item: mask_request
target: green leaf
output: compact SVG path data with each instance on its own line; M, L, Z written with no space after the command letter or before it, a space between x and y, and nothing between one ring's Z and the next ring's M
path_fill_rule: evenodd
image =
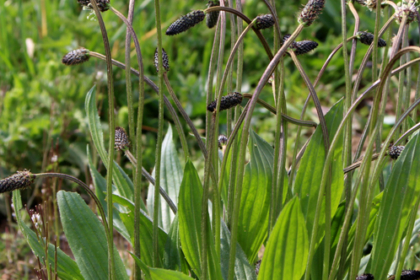
M178 211L179 219L179 232L183 251L192 271L197 275L202 275L200 264L201 256L201 249L202 239L201 228L202 186L196 170L190 160L186 162L183 179L180 190L179 199L179 207ZM216 256L212 234L209 219L208 220L208 240L207 244L209 244L208 251L208 258L209 279L222 279L222 276L220 268L220 260L218 256Z
M420 192L420 157L420 133L410 140L394 165L389 179L385 188L383 198L379 210L374 232L374 247L371 256L371 262L370 271L379 279L385 279L390 266L407 225L410 213Z
M135 261L138 266L140 266L141 269L144 274L146 279L149 280L151 279L150 271L148 266L140 259L137 256L130 252L131 255Z
M93 164L89 149L87 146L88 164L95 188L95 192L97 196L101 203L106 216L107 214L107 209L106 194L105 196L106 190L106 180L102 176L96 169ZM113 225L124 238L128 241L130 241L130 236L124 224L121 219L119 214L121 209L118 204L114 203L115 207L113 211ZM115 185L112 185L114 191L116 189Z
M246 166L243 185L243 189L241 199L239 220L238 227L238 242L246 254L250 262L254 262L257 256L258 251L267 236L268 221L271 196L272 176L274 153L273 147L251 130L249 137L250 163Z
M306 268L305 265L308 254L309 242L304 217L302 213L299 197L295 197L286 204L279 217L274 227L267 244L264 254L259 273L258 280L270 279L277 279L300 280Z
M293 193L301 198L302 211L307 224L308 233L311 234L312 231L318 195L320 187L322 174L326 156L321 128L322 127L318 126L307 147L301 160L294 184ZM341 199L344 186L344 180L342 156L342 142L340 139L333 155L331 182L331 218L334 216ZM333 106L325 116L329 138L332 140L343 117L343 103L342 100ZM319 241L324 234L323 229L325 222L325 200L321 210L319 232Z
M108 165L108 154L105 148L103 137L103 134L98 114L96 105L95 90L95 85L87 94L85 102L85 107L88 118L89 127L92 137L93 142L95 146L102 161L106 168ZM119 165L114 161L114 168L112 168L112 177L117 189L117 193L131 200L134 200L134 189L132 181ZM142 203L141 207L146 211L144 204Z
M13 191L13 202L15 206L16 211L16 215L17 221L22 232L27 242L36 256L45 264L45 239L42 241L40 241L34 231L33 231L22 221L19 210L22 208L20 193L19 191ZM82 280L84 279L80 272L80 270L75 261L73 260L67 255L59 248L57 248L57 265L58 267L57 272L60 279L67 280ZM48 264L49 262L54 269L55 259L55 245L48 243Z
M83 276L87 280L92 279L108 279L108 274L107 241L104 228L96 215L91 210L81 198L79 194L70 192L60 191L57 195L57 201L59 206L61 219L64 231L73 254ZM116 248L114 245L114 258L116 279L129 279L122 261Z
M194 279L180 272L176 271L161 269L153 268L149 268L149 270L151 277L152 280L183 280Z
M173 141L173 135L171 126L169 126L168 131L162 143L161 166L161 170L160 177L161 181L160 185L167 192L169 196L176 205L178 204L178 196L183 174L183 170ZM166 202L162 199L160 199L159 226L161 226L164 230L169 231L171 223L175 216ZM153 217L154 199L154 192L155 188L153 184L149 184L147 202L148 213ZM155 171L153 171L153 175L155 178Z
M164 260L164 268L168 269L181 271L187 273L188 271L187 265L183 254L181 248L180 240L179 235L179 220L177 214L172 222L171 227L168 234L168 238L165 245Z
M141 256L144 263L150 266L154 265L153 264L153 255L152 257L153 249L153 223L151 218L142 210L140 210L140 240ZM131 244L134 244L134 214L133 214L135 210L134 203L123 197L113 194L113 200L126 208L130 211L128 213L124 213L120 212L120 216L122 220L130 235L130 240ZM165 245L167 241L168 237L167 233L160 228L159 229L159 249L160 261L158 265L159 267L163 267L162 262L164 251Z
M250 280L254 280L257 278L256 275L255 270L249 263L246 255L239 244L237 244L235 266L235 273L234 277L239 280L243 279ZM230 232L225 223L222 220L221 241L221 267L224 279L228 278L229 261L230 245L231 237Z

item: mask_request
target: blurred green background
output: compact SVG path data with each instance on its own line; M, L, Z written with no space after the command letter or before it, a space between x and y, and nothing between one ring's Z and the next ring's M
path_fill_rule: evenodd
M97 98L103 129L107 131L106 66L104 62L94 58L83 64L70 67L61 64L61 58L69 51L82 47L104 54L101 35L97 22L91 11L83 10L76 1L52 1L44 0L22 1L1 0L0 5L0 178L25 168L35 172L49 171L57 168L64 173L68 173L88 182L86 148L91 143L84 107L85 95L93 85L97 85L98 93ZM163 36L163 45L169 56L171 70L168 75L174 90L204 137L205 109L205 93L208 67L214 32L202 23L188 31L176 36ZM303 67L313 82L328 55L341 41L340 1L326 1L326 8L317 22L302 32L297 40L310 39L319 43L318 48L310 54L300 57ZM136 1L133 27L138 35L143 54L146 75L156 82L157 77L153 62L153 55L157 44L153 0ZM243 93L252 93L269 61L257 37L251 32L245 38ZM332 61L317 88L323 107L328 108L344 95L344 65L340 51ZM146 100L144 120L144 167L149 170L153 169L157 121L157 95L146 85ZM286 57L286 88L288 110L291 116L298 118L308 90L290 58ZM113 59L124 61L125 25L109 10L103 13L111 43ZM162 18L164 31L176 19L192 10L206 8L207 1L188 1L162 1ZM305 1L276 1L282 34L292 33L297 24L297 16ZM125 71L114 67L117 125L127 128L127 109ZM254 129L269 142L273 140L275 119L265 108L257 107L254 116ZM243 2L245 14L250 18L267 13L267 8L261 0L247 0ZM361 16L361 30L373 31L375 14L356 4ZM126 15L128 1L111 1L111 5ZM356 70L368 46L359 44L355 64ZM201 155L193 137L188 137L193 156L197 160ZM273 105L271 88L266 86L260 97ZM354 20L349 12L348 19L348 37L352 35ZM264 30L263 34L271 46L273 41L272 30ZM225 62L230 48L230 30L227 30ZM365 70L363 87L370 82L370 72ZM125 158L119 155L118 160L131 172ZM138 97L137 78L133 77L133 90ZM317 119L311 106L306 118ZM224 113L221 119L221 133L226 131ZM291 140L297 127L289 126ZM288 152L292 152L294 141L288 141ZM133 48L131 66L137 66ZM33 194L27 190L24 195L27 199ZM98 161L98 170L105 170ZM414 39L417 43L418 32L414 34ZM5 213L2 205L0 215Z

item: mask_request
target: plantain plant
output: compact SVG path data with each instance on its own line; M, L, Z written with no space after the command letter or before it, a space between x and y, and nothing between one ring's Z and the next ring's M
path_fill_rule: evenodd
M186 36L190 28L213 28L215 34L209 64L206 95L207 111L204 136L183 106L168 77L170 57L162 44L161 0L154 0L157 41L154 57L142 57L140 37L132 27L135 6L141 4L131 0L127 18L107 0L77 0L82 6L93 11L101 30L105 54L83 48L75 49L64 56L62 62L71 67L96 59L105 61L107 68L109 142L106 146L98 110L95 84L85 96L85 113L93 146L87 146L88 162L94 190L75 177L60 173L34 173L24 170L0 181L0 192L13 192L13 205L19 227L39 261L38 277L44 279L260 279L324 279L420 279L413 257L418 253L420 186L420 141L417 107L420 102L420 86L412 90L413 66L419 62L420 47L410 45L412 28L419 17L417 0L404 0L399 3L377 0L355 0L341 0L342 42L337 46L322 46L332 50L313 82L297 57L313 52L319 44L301 36L302 32L322 23L317 20L326 6L325 0L309 0L301 10L291 34L280 34L285 28L278 14L282 7L274 1L262 0L268 12L251 20L242 11L242 1L209 1L207 8L191 11L170 24L166 31L167 36ZM55 196L63 229L74 259L52 244L47 219L49 208L45 205L29 211L34 230L25 222L19 190L31 187L37 179L51 177L70 180L86 191L95 203L97 210L89 208L79 194L61 190ZM143 166L144 143L142 136L145 90L153 90L159 97L157 141L154 172L150 175ZM326 111L321 105L316 86L335 55L342 55L345 75L345 95ZM250 36L259 40L269 61L250 93L242 92L243 73L247 72L244 38ZM285 61L293 64L307 87L308 96L298 119L289 116ZM115 126L113 65L126 70L128 112L128 130ZM103 12L114 13L126 27L125 63L113 59L105 23L101 16ZM253 121L257 106L272 112L274 143L269 143L258 133ZM372 101L361 138L354 137L354 112L369 97ZM388 99L395 100L396 121L391 130L384 130L384 112ZM359 12L370 9L376 25L369 32L360 30ZM115 160L115 153L125 154L134 171L132 179ZM158 77L157 85L148 77L143 65L145 60L154 61ZM307 107L313 101L318 121L305 120ZM392 41L381 37L395 24L399 31ZM372 55L372 81L365 80L363 74ZM261 93L270 83L274 101L268 102ZM95 155L99 156L107 171L105 178L99 172ZM186 139L191 133L200 150L198 156ZM138 103L131 87L132 75L138 80ZM130 66L131 41L133 39L137 64ZM113 239L118 232L128 247L116 246ZM309 140L303 144L301 134L304 127L310 132ZM287 142L294 144L293 157L287 158ZM146 198L142 197L142 181L149 183ZM225 55L228 30L231 36L230 50ZM178 157L177 141L182 145L183 157ZM364 53L363 61L357 61L356 53ZM164 110L169 111L170 121L164 119ZM265 29L272 29L273 37L268 37ZM347 16L354 19L354 26L348 23ZM131 262L121 258L130 253ZM396 79L397 89L392 86L391 79ZM174 139L174 127L179 139ZM267 38L275 38L272 45ZM59 236L58 225L54 235Z

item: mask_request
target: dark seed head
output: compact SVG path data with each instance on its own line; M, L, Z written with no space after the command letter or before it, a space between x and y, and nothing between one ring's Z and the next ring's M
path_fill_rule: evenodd
M242 100L242 94L241 94L237 92L232 93L222 97L221 99L220 106L220 111L226 110L234 107L240 104L241 104ZM207 110L214 113L216 111L217 101L216 99L215 101L213 101L207 106Z
M377 0L366 0L365 3L366 6L372 11L376 10L377 2Z
M115 143L114 145L115 149L120 150L124 150L124 149L129 147L130 144L128 136L124 128L120 127L116 127L115 132Z
M109 5L110 1L108 0L96 0L97 5L99 9L101 12L105 12L105 11L109 10ZM80 4L83 6L88 8L89 9L93 9L90 0L78 0L79 4Z
M218 11L214 12L212 12L206 13L206 24L208 27L209 28L213 28L217 23L219 15L220 12ZM209 7L220 6L220 1L209 1L207 5L208 9Z
M374 35L371 33L362 31L358 31L356 35L360 42L366 45L371 45L374 39ZM381 39L383 38L378 38L378 47L384 47L387 45L385 40Z
M170 69L169 64L169 61L168 56L166 52L162 47L162 58L163 68L167 73ZM157 48L155 49L154 60L155 66L157 71L159 71L158 62L158 50Z
M222 134L220 135L219 135L218 139L218 143L219 149L223 149L221 148L226 145L228 141L228 140L227 136L226 136Z
M260 259L255 265L255 271L257 276L259 273L260 268L261 264L262 261Z
M318 43L313 41L308 40L304 40L302 41L292 42L288 47L294 51L296 55L300 55L305 54L315 49L318 45ZM287 41L288 41L291 35L289 34L288 34L283 37L283 44Z
M374 280L374 276L371 274L364 274L359 276L355 279L358 280Z
M309 0L308 2L303 9L298 19L298 22L306 26L310 26L316 19L321 13L323 9L325 4L325 0Z
M294 51L296 55L300 55L305 54L315 49L318 45L318 43L313 41L307 40L302 40L304 41L299 41L294 43L293 45Z
M205 19L205 15L204 11L198 10L188 13L189 14L183 16L179 19L177 20L169 26L166 32L166 35L175 35L183 32L194 26Z
M12 191L20 189L24 189L30 187L33 183L36 177L36 175L35 175L30 172L26 170L22 171L17 171L17 173L0 181L0 193L3 193Z
M79 64L83 63L89 60L89 50L88 50L84 48L80 48L72 51L66 54L62 59L62 63L68 66Z
M259 30L264 29L272 27L275 23L275 20L272 14L267 14L259 16L256 18L255 27Z
M391 146L389 149L389 156L393 159L398 159L398 158L402 152L404 150L405 146Z
M414 270L404 270L406 271L402 271L400 279L403 280L416 280L420 279L420 271ZM395 276L394 275L387 279L390 280L394 280L395 278Z

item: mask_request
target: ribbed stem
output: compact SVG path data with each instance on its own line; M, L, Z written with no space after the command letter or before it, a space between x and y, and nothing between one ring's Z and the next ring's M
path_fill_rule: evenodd
M163 83L163 74L162 49L162 40L160 6L160 0L154 0L155 6L155 14L157 34L158 63L158 71L159 103L159 113L158 134L156 147L156 151L155 160L156 160L155 169L156 185L160 187L161 160L162 147L163 135L164 111L163 102L163 93L162 89ZM158 224L159 220L159 198L160 200L159 192L159 188L155 186L154 199L153 224L153 263L154 267L157 267L159 262L159 248L158 244L159 238Z
M127 25L127 30L133 38L134 43L137 57L137 61L139 68L139 100L136 132L135 136L135 148L137 160L141 166L142 162L142 128L143 118L144 96L144 70L141 50L137 36L131 25L130 21L125 18L120 12L115 9L111 7L111 10ZM134 177L134 201L135 205L134 230L134 249L136 256L140 258L140 223L141 189L141 174L139 170L136 170ZM141 272L140 267L136 264L134 274L136 279L141 278ZM127 70L130 67L126 67ZM133 118L134 116L134 110L133 112Z
M184 118L187 122L191 122L191 121L182 106L170 84L166 71L164 74L164 80L166 87L168 90L170 94L178 109L181 113ZM182 147L183 149L185 162L189 157L189 153L188 146L185 134L183 129L181 125L178 129L178 134L180 138ZM194 125L191 123L189 123L189 126L195 129Z
M134 105L134 97L132 89L130 68L131 62L130 56L131 52L130 49L131 37L131 33L128 27L126 31L125 50L125 62L126 68L125 75L126 81L127 103L128 113L129 135L131 143L135 143L135 128ZM130 0L129 2L127 19L129 24L132 25L134 12L134 8L135 0ZM135 254L140 258L140 257L135 250ZM135 279L139 279L137 276ZM136 270L135 273L136 276ZM136 245L135 248L136 250Z
M112 241L112 244L108 244L108 279L115 280L115 275L113 246L113 212L112 189L112 173L114 162L114 140L115 127L114 104L114 91L112 67L111 50L105 25L103 21L101 13L98 8L96 0L92 0L91 4L95 12L100 27L103 40L106 57L107 69L108 93L109 134L108 158L107 175L107 203L108 225L109 240Z
M353 38L351 53L352 54L351 61L349 61L347 45L346 43L347 39L347 27L346 0L341 0L342 39L343 45L342 49L344 61L345 83L346 87L345 98L345 107L344 112L346 112L350 107L352 103L351 78L351 72L353 69L354 60L357 42L357 40ZM326 213L325 215L326 219L325 224L326 226L324 242L324 261L323 278L324 280L328 279L330 259L330 251L331 238L330 233L331 221L330 223L331 215ZM350 165L352 161L352 118L348 119L344 135L343 160L344 166ZM351 194L351 173L346 179L344 185L344 189L346 201L346 207L348 207ZM354 37L358 31L360 20L351 1L349 1L348 4L355 18L356 22L355 29L353 35ZM326 209L330 209L331 205L330 197L326 195ZM326 189L328 194L330 193L330 187L327 187Z
M168 204L174 214L178 213L177 212L177 207L175 204L164 189L160 186L159 187L159 191L161 195L165 200ZM153 185L156 187L156 183L154 178L147 171L144 167L141 167L141 172L144 177ZM127 148L125 151L124 149L125 154L128 158L135 168L137 168L137 161L135 158Z

